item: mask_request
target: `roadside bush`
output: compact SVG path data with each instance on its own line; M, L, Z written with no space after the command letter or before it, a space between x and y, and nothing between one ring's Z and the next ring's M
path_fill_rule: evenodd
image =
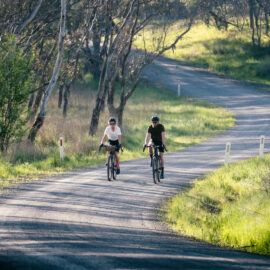
M258 65L256 71L256 75L259 77L266 78L270 78L270 61L266 61L268 62L264 62L263 64Z
M27 120L28 114L26 109L26 105L30 91L31 75L31 60L27 57L23 55L23 51L16 45L16 40L13 36L3 35L0 38L0 59L1 57L0 66L0 151L2 152L6 151L9 145L13 141L20 140L24 133L24 128Z

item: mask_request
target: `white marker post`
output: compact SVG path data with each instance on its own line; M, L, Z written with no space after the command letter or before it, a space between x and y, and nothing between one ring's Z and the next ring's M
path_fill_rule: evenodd
M226 145L225 154L225 158L224 162L226 166L228 165L230 158L230 152L231 144L229 141Z
M59 144L60 158L61 162L63 162L64 158L64 150L63 141L63 137L60 137L59 140Z
M181 82L182 81L178 80L178 94L179 98L181 94Z
M262 158L263 158L264 154L264 150L265 138L266 137L262 136L260 138L260 142L259 157Z

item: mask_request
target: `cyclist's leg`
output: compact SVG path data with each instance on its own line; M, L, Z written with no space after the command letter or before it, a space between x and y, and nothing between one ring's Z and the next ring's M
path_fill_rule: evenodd
M160 157L161 163L160 163L162 168L164 168L164 153L162 152L159 153Z
M114 153L115 153L116 164L117 166L116 174L120 174L120 164L119 159L118 152L115 151Z
M109 151L107 151L107 155L106 164L108 164L109 155Z
M120 165L118 153L119 152L115 151L115 155L117 164L117 168L120 168Z
M110 153L111 152L107 151L107 155L106 164L108 164L108 161ZM110 140L108 140L108 146L111 146L112 145Z
M153 157L153 151L152 147L149 147L148 149L150 157Z
M152 162L153 158L153 147L148 147L148 151L150 156L151 162L150 163L150 167L152 167L152 164L153 160ZM151 142L147 145L150 146L152 145L152 142Z

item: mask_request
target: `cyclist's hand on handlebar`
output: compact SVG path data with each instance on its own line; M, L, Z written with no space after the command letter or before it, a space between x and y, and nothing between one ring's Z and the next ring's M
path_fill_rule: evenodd
M120 149L122 153L123 151L122 143L121 145L120 143L118 147L119 149L119 151Z
M144 152L147 145L145 143L143 146L143 150Z
M99 151L100 151L104 144L102 142L99 146Z

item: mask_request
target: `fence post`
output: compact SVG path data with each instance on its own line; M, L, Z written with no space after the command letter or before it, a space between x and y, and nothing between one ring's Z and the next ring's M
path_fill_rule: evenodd
M178 85L178 95L180 98L181 92L181 81L179 80L177 81Z
M231 144L229 141L226 145L225 154L225 158L224 162L226 166L228 165L230 158L230 152Z
M64 158L64 150L63 141L63 137L60 137L59 140L59 144L60 158L61 162L63 162Z
M264 154L264 150L265 138L266 137L262 136L260 138L260 142L259 157L262 158L263 158Z

